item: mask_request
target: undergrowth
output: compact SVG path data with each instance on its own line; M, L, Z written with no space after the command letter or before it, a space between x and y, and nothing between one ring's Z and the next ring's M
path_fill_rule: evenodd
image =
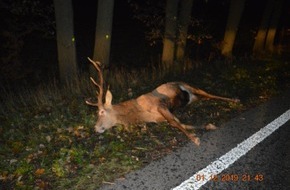
M132 130L126 131L121 127L117 127L103 134L94 134L93 127L96 120L95 108L89 107L84 103L86 98L95 97L95 90L88 79L86 75L80 77L69 85L61 87L55 82L34 88L20 87L16 92L2 88L0 96L1 100L0 117L1 122L0 131L0 169L0 189L95 189L104 183L110 183L117 178L123 178L126 173L139 168L171 152L189 141L181 132L168 126L167 123L132 126ZM290 81L289 63L275 60L261 61L246 60L246 62L238 61L228 64L222 62L208 63L201 66L181 73L169 73L165 74L153 69L145 69L141 71L132 71L120 70L110 73L107 80L113 93L115 103L132 98L149 91L163 82L177 80L184 81L211 93L224 96L240 98L241 104L234 104L216 101L200 101L175 113L184 123L191 123L201 125L208 123L213 123L217 126L244 110L262 102L284 90L289 85L286 81ZM196 134L202 135L202 131Z

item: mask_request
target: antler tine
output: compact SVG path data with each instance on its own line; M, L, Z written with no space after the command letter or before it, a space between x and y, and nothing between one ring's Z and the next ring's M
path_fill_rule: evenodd
M101 87L91 76L90 79L94 85L98 87L100 90Z
M95 61L91 60L88 56L88 60L91 62L98 72L99 80L99 85L91 76L90 79L94 85L98 87L99 91L97 94L97 98L98 102L97 104L93 104L89 103L89 105L98 106L98 107L103 106L103 101L102 103L103 95L103 87L104 83L102 71L100 65L101 67L101 63L97 61Z
M94 103L88 100L84 101L86 102L86 104L97 107L98 105L98 103Z

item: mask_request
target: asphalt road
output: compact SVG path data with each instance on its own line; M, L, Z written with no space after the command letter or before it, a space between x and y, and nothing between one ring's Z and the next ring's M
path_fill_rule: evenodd
M168 190L176 187L199 171L206 167L219 158L234 148L240 143L270 123L286 111L290 109L290 91L286 91L282 96L272 99L265 103L242 114L221 126L218 130L206 133L201 136L201 143L200 147L196 147L193 143L189 143L175 152L157 161L151 163L144 168L138 171L130 173L122 180L115 181L113 185L104 185L100 190L121 190L125 189L140 190ZM200 189L260 189L282 190L290 189L290 122L289 120L261 142L219 174L212 176L211 180L207 181ZM201 174L198 180L205 180Z

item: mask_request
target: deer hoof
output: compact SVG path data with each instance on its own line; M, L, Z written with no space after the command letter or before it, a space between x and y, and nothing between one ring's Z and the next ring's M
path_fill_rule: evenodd
M215 130L218 128L216 126L210 123L205 126L203 127L207 130Z
M190 137L191 141L197 145L198 147L200 144L200 139L198 137L191 135Z
M239 103L241 101L238 99L234 99L233 102L235 103Z

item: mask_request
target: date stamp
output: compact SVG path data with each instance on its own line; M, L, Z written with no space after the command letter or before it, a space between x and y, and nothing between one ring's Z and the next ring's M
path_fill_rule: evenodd
M262 174L256 173L258 174L228 174L214 175L210 175L209 177L209 181L206 177L206 175L200 174L196 175L195 177L196 181L206 181L223 182L240 182L238 181L247 182L262 182L264 179L264 175Z

